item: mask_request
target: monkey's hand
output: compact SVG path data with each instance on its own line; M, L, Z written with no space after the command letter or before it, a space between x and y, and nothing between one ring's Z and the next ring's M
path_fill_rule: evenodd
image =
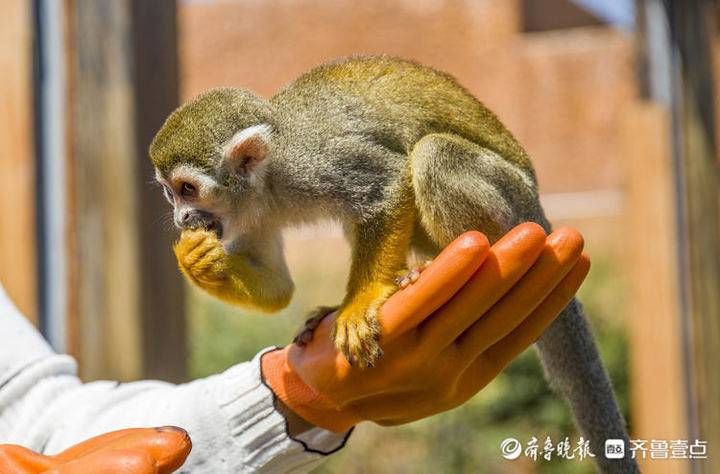
M369 286L360 290L349 300L343 303L338 312L333 330L333 339L336 347L346 358L353 365L363 368L372 367L383 353L379 345L380 327L378 320L378 312L383 303L397 290L397 285L390 283L372 282Z
M183 231L180 239L173 248L181 271L190 281L208 293L228 303L265 312L273 312L282 309L289 303L293 290L293 283L278 272L264 266L260 263L250 263L246 256L227 253L214 232L201 229Z
M202 230L184 231L180 240L176 242L173 249L175 253L180 270L189 280L198 286L212 293L228 285L230 281L228 256L222 245L213 232Z
M303 346L307 345L312 340L314 331L325 317L331 313L337 310L338 306L319 306L310 312L306 317L302 327L297 333L293 340L293 343Z

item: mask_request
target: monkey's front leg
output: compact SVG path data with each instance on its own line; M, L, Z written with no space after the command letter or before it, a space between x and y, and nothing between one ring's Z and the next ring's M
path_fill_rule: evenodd
M380 219L376 219L357 225L354 231L352 262L347 294L340 307L335 323L333 336L336 347L342 352L349 362L363 368L373 366L382 353L379 344L380 328L378 320L378 311L387 298L397 290L396 277L406 266L406 259L413 227L414 206L408 204L394 207Z
M293 342L301 346L307 345L312 340L314 331L325 317L338 309L338 306L319 306L312 311L307 315L303 325L294 338ZM433 260L427 260L410 269L404 269L393 279L394 283L399 289L403 289L416 282L420 275L430 264Z
M269 236L263 236L258 252L252 255L236 254L227 253L215 233L207 230L198 229L184 231L179 241L175 244L174 249L180 269L188 279L208 293L228 303L265 312L275 312L287 306L293 293L293 284L279 248L281 244L276 245Z

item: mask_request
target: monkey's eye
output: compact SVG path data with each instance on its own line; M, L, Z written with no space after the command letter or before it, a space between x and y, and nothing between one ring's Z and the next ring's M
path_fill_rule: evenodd
M185 182L184 181L181 185L180 193L182 197L189 198L195 197L197 192L195 186L189 183Z

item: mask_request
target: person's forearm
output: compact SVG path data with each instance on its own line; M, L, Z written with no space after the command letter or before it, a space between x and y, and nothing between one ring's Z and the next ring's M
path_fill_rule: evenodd
M83 384L76 375L76 364L71 357L54 354L37 332L14 307L4 294L0 294L0 442L20 444L38 452L55 453L94 435L123 428L174 425L183 427L190 433L194 447L185 467L192 472L276 472L309 470L323 459L321 453L334 451L343 444L345 437L305 425L291 412L275 404L275 396L262 380L259 358L233 367L224 373L181 385L152 381L144 381L122 384L114 382L96 382ZM298 435L298 442L288 435L287 429Z
M260 377L259 358L250 362L238 365L221 374L181 385L152 381L119 384L112 382L96 382L85 384L70 376L44 378L26 394L24 408L28 412L24 419L34 416L33 427L26 427L25 432L32 431L36 435L23 439L5 439L4 442L18 442L30 448L48 453L57 452L92 435L129 427L176 425L187 429L193 441L193 449L185 465L192 472L284 472L309 470L322 460L322 453L333 452L343 444L345 438L317 428L297 429L296 419L291 413L287 421L275 407L273 394ZM286 428L291 428L300 436L297 441L288 436Z

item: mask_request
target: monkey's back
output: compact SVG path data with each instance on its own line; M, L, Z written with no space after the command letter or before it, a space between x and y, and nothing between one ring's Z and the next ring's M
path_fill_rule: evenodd
M532 170L529 158L520 144L493 113L448 74L405 60L381 56L377 57L355 57L321 65L304 74L271 99L279 116L296 126L300 123L338 135L361 135L407 155L417 141L430 133L450 133L460 136L492 150L526 170Z

